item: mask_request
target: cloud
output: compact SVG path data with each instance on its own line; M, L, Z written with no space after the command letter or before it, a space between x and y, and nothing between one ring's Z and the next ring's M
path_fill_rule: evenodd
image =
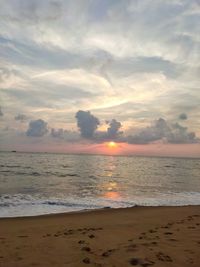
M169 128L165 120L161 118L160 119L155 121L153 125L147 127L141 130L136 134L131 136L128 136L127 139L128 143L137 144L145 144L150 143L163 138L164 135L165 137L165 133L169 131Z
M122 127L122 124L118 121L116 119L112 119L109 123L109 126L107 130L107 134L109 138L115 138L119 136L119 135L123 133L118 130Z
M170 143L180 144L189 143L195 143L199 142L199 140L196 136L194 132L189 132L187 128L188 127L184 127L177 123L171 125L171 131L170 131L168 136L167 137L167 141Z
M162 118L157 119L152 125L141 130L136 134L127 137L127 142L131 144L146 144L151 143L156 141L160 141L170 143L178 144L195 143L199 142L199 140L196 136L194 132L192 132L188 131L187 127L184 127L177 123L172 124L168 122L164 119Z
M2 0L2 4L4 8L2 12L0 12L1 16L8 21L10 21L16 23L36 23L48 21L52 21L56 20L60 17L61 13L61 6L59 2L58 1L54 1L48 0L44 2L37 0L32 1L20 0L13 1L11 5L9 5L6 1Z
M81 141L80 136L80 134L76 131L71 131L61 128L55 129L57 128L52 128L50 134L50 136L56 139L61 141L62 143L63 144L67 142L73 143L77 143Z
M179 115L179 119L182 120L187 120L188 116L187 118L187 114L183 113L182 113Z
M57 129L53 128L51 129L51 133L50 133L52 137L57 138L62 138L60 139L64 138L64 136L65 130L61 128Z
M2 108L0 106L0 116L3 116L5 114L2 112Z
M29 123L29 127L26 133L27 136L37 137L41 137L45 135L48 131L47 122L43 121L45 120L39 119L38 120L34 120Z
M64 131L67 122L70 128L75 128L74 113L78 110L85 110L85 107L102 120L109 120L116 117L123 125L123 132L130 128L138 129L137 134L131 135L135 142L153 142L163 138L159 130L146 127L149 121L159 117L173 119L175 113L179 122L187 123L188 128L199 134L200 125L199 67L199 0L148 1L98 0L94 1L32 0L17 0L11 1L1 0L0 19L0 52L1 56L0 69L0 98L2 103L6 103L6 109L2 111L6 114L6 122L10 127L13 123L13 118L20 112L34 118L43 118L49 122L53 122L54 131L52 135L68 140L60 128ZM98 129L90 130L90 136L97 141L100 135L103 140L116 134L114 126L109 126L110 130L99 133ZM171 132L185 132L166 122ZM187 121L178 116L184 111L191 118ZM121 127L117 133L117 141L124 136L119 134ZM50 140L58 143L58 138ZM143 137L137 136L139 131Z
M98 143L100 142L104 142L109 140L113 140L117 142L125 142L131 144L147 144L156 142L160 142L178 144L187 144L200 142L199 141L194 132L189 131L188 128L183 126L178 123L172 123L162 118L156 120L149 126L145 128L137 130L137 133L131 135L127 135L121 131L119 131L122 126L121 122L114 119L105 122L110 125L109 126L106 131L96 131L98 126L100 122L98 118L93 116L89 111L78 111L76 114L77 124L80 129L82 137L86 138Z
M18 121L23 122L27 120L29 118L24 114L19 114L15 116L15 120Z
M89 139L93 137L94 135L94 133L100 124L100 123L99 119L92 115L89 111L84 111L80 110L76 113L77 125L80 130L82 138L89 138Z

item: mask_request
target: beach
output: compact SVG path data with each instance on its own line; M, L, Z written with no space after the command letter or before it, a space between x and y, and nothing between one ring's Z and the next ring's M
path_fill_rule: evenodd
M113 209L107 208L99 210L76 212L51 215L0 219L0 267L57 266L68 266L72 267L79 266L110 266L114 267L131 266L153 266L157 267L168 266L192 266L200 267L200 206L184 206L182 207L138 207L118 209Z

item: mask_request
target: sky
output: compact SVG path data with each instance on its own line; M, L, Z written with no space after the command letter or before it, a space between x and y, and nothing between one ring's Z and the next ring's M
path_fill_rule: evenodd
M200 156L200 0L83 0L0 0L0 150L41 151L72 153L92 153L138 155L175 156ZM109 147L109 141L117 142L117 147Z

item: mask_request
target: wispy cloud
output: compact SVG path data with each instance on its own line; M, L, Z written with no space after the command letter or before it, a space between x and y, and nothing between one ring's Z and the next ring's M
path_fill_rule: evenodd
M200 4L198 0L146 1L101 0L93 1L67 1L57 0L53 1L23 0L10 1L2 0L0 12L0 104L3 108L4 116L1 116L1 129L10 126L19 131L24 131L28 121L21 124L14 118L19 114L23 114L35 122L39 118L49 124L52 129L52 137L65 135L65 130L77 130L74 114L79 110L88 110L102 121L116 119L109 127L111 132L115 129L115 135L122 130L117 122L123 125L124 135L139 132L145 139L146 134L154 136L155 124L153 129L149 124L157 118L168 118L167 123L173 137L161 136L169 142L192 142L197 139L188 133L194 132L200 137L200 113L199 74L200 32L199 28ZM177 118L181 122L183 129L176 125ZM98 127L103 127L107 129L105 124Z

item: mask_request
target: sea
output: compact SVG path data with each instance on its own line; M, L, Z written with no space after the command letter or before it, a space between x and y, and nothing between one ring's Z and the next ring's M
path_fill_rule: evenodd
M200 205L200 159L184 158L177 158L125 156L83 155L54 154L44 153L38 153L0 152L0 217L8 217L31 216L46 214L58 213L106 208L121 208L136 206L167 206Z

